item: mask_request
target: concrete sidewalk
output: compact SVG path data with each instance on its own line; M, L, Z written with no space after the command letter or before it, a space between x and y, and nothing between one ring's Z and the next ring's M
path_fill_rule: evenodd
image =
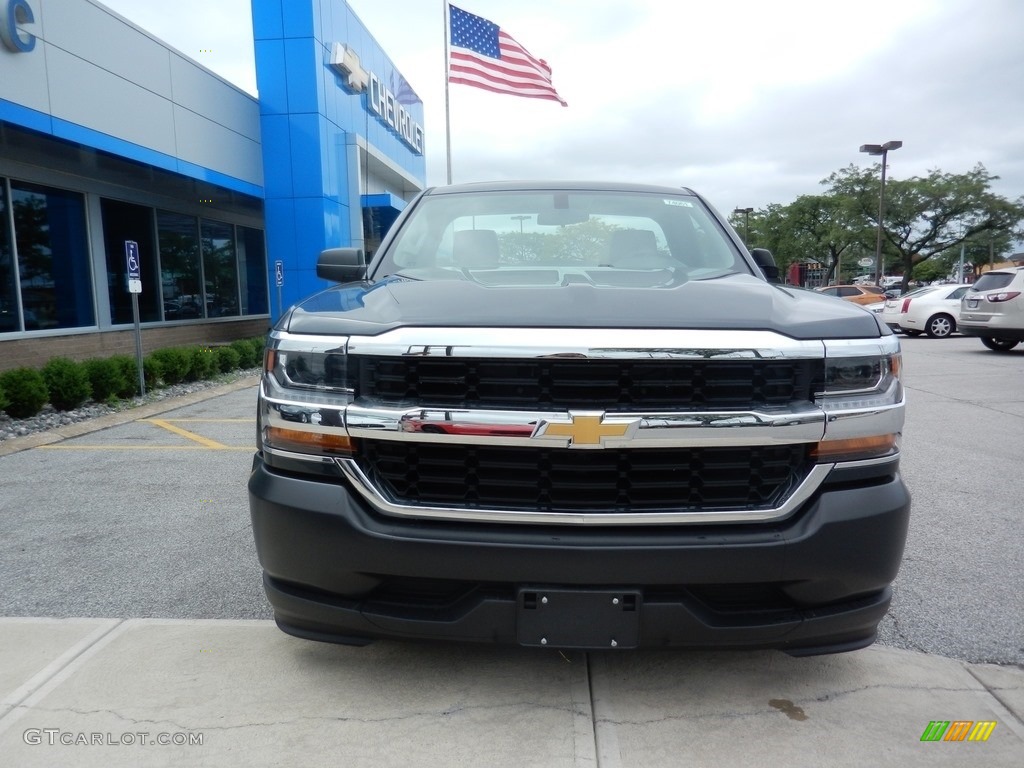
M602 652L589 654L502 647L380 642L361 649L307 642L288 637L268 621L0 618L0 763L6 766L345 766L475 766L585 766L654 768L658 766L1015 766L1024 766L1024 670L975 664L878 646L838 656L796 659L777 653ZM921 741L931 721L965 721L997 723L986 741Z

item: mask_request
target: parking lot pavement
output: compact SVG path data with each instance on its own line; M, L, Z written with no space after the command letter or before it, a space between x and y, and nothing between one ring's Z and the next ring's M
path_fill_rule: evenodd
M906 345L912 429L905 443L918 523L908 545L916 548L898 580L896 642L907 633L915 650L880 646L829 657L793 659L780 653L625 652L575 653L520 648L383 642L360 649L318 644L289 637L275 628L261 593L244 492L253 435L251 383L127 416L40 443L0 461L5 480L0 565L0 764L7 766L259 766L263 765L422 766L783 766L946 765L1021 766L1024 762L1024 669L1019 665L976 664L921 651L921 627L937 627L936 596L952 595L939 612L979 611L968 623L981 642L996 634L993 653L1013 652L1020 644L1017 581L972 572L978 545L999 573L1020 548L998 549L1014 530L1009 497L964 526L965 477L994 484L1001 475L981 450L995 439L1011 445L1021 397L997 396L1006 386L985 378L987 369L1014 378L1020 359L979 355L955 340ZM985 417L984 442L966 442L980 456L951 461L949 422ZM967 643L940 631L933 642L957 651ZM961 354L983 369L964 370Z
M760 766L1020 766L1024 751L1024 670L966 664L935 656L878 647L832 657L793 659L776 652L745 653L609 652L582 654L533 649L380 642L362 649L319 644L286 637L270 621L20 619L0 618L0 695L0 753L11 766L256 766L273 765L453 768L459 766L651 768L686 765ZM962 736L963 740L922 741L925 732Z

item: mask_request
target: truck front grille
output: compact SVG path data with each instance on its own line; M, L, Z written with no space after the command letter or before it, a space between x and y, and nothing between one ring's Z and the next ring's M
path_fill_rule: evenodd
M353 356L348 360L356 397L368 397L388 404L413 401L422 406L548 410L595 408L619 411L686 410L745 410L762 407L785 406L812 399L812 384L821 366L821 360L697 360L504 359L432 358Z
M358 461L363 471L386 497L399 504L471 508L492 508L576 512L626 512L737 508L771 508L787 495L806 474L808 466L806 445L739 447L597 450L593 451L361 440Z

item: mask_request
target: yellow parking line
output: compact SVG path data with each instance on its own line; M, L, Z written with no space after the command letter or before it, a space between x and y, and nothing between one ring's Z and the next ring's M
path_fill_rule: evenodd
M243 419L217 419L195 418L177 418L173 419L166 419L165 421L173 423L255 423L256 419L249 418ZM152 421L152 419L144 419L141 421Z
M212 449L226 449L228 446L213 440L206 438L184 429L175 426L163 419L143 419L139 420L150 423L167 430L182 437L192 440Z

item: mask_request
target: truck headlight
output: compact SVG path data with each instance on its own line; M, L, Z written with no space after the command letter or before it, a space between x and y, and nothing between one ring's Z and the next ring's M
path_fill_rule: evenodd
M351 391L347 383L346 340L340 342L335 339L328 343L321 341L305 341L279 338L271 340L271 346L266 350L265 367L266 373L274 378L279 386L285 389L345 393Z
M305 337L275 331L270 340L264 357L264 382L260 392L260 436L264 446L286 451L319 455L347 455L352 453L354 446L344 427L343 420L344 409L351 402L352 390L347 377L347 339L334 337L327 341L320 337Z
M904 396L902 384L902 361L898 340L894 337L884 337L878 340L827 341L823 378L815 393L815 400L825 412L827 420L824 439L812 449L812 456L819 462L863 460L895 454L898 450L904 418Z
M893 337L885 337L880 341L866 342L826 342L826 357L824 361L824 379L815 395L815 399L825 411L864 409L898 405L903 401L902 381L902 363L898 340Z

